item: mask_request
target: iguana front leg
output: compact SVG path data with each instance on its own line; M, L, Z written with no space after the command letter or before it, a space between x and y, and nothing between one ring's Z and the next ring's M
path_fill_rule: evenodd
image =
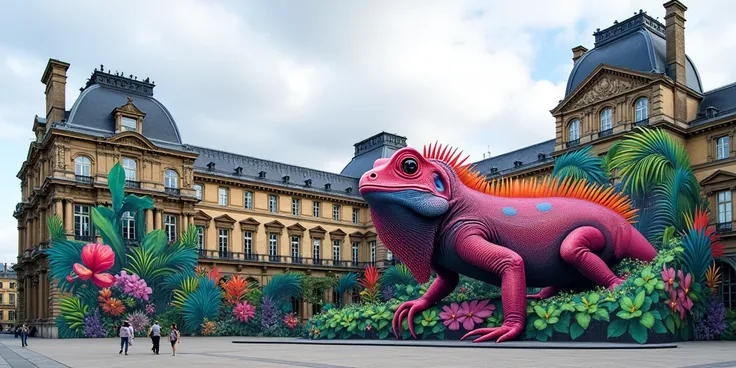
M524 330L526 319L526 284L524 263L520 255L509 249L490 242L486 239L482 231L474 228L458 232L455 243L457 254L468 263L497 275L501 280L502 301L504 316L504 321L502 326L495 328L482 328L476 329L464 335L462 339L475 335L484 334L472 342L481 342L495 339L500 342L517 338Z
M413 320L416 313L420 313L449 295L459 283L459 277L457 273L438 267L433 268L438 275L423 296L415 300L404 302L396 310L392 323L393 328L396 338L400 338L402 319L406 316L409 330L414 338L417 338L413 325Z

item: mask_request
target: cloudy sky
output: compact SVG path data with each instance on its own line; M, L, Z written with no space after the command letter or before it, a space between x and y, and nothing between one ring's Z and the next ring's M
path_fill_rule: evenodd
M4 3L0 34L0 138L1 170L0 225L0 262L14 262L17 255L17 228L11 211L20 199L19 181L15 176L27 154L34 114L44 115L44 87L39 80L49 57L71 63L67 83L67 110L71 107L87 77L99 66L155 80L155 95L172 112L186 143L337 172L350 161L355 142L384 130L408 137L409 145L417 147L437 139L461 147L477 161L489 150L495 155L554 137L554 122L549 112L563 96L567 76L572 67L570 48L581 44L592 49L593 31L629 17L641 8L663 21L663 1L536 1L305 0L279 1L105 1L61 1L17 1ZM736 12L736 2L710 0L701 4L687 0L686 49L698 69L707 90L736 80L732 61L736 43L736 23L729 18Z

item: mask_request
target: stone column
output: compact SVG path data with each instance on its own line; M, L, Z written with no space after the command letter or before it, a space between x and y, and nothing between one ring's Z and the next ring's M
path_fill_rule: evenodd
M155 209L155 229L162 229L163 210L161 209Z
M59 216L59 218L63 220L64 216L63 209L63 203L61 199L55 199L54 202L54 214L58 216Z
M37 285L37 292L38 296L37 307L37 314L35 318L40 319L44 318L44 306L45 302L44 293L44 282L43 278L44 274L43 272L38 272L37 277L38 278Z
M40 213L39 223L40 231L40 239L39 243L47 241L50 238L47 236L48 230L47 215L46 217L47 211L45 210L41 210Z
M71 199L67 197L64 204L64 216L63 220L64 230L68 238L73 238L73 203Z
M185 214L183 214L179 217L182 219L182 223L181 227L180 232L186 231L186 230L188 227L189 222L188 221L188 216Z
M146 209L145 212L145 219L146 233L153 231L154 225L154 219L153 210L151 209Z

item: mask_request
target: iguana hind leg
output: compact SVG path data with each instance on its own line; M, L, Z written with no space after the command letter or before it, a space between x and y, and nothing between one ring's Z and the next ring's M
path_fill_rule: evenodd
M550 286L544 288L538 292L539 293L527 295L527 298L532 299L545 299L556 295L559 291L558 287Z
M624 281L617 277L600 257L594 253L603 249L606 244L606 239L602 232L595 227L587 226L582 226L569 233L562 242L560 250L560 255L566 262L574 267L587 278L597 284L612 289Z

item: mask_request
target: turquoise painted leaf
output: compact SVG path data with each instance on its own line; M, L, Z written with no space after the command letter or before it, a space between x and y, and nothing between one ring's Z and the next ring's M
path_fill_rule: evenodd
M628 320L617 319L610 323L607 330L607 334L608 338L612 338L622 336L626 332L629 322Z
M647 329L640 323L629 323L629 332L632 338L637 342L643 344L647 342L648 335L647 334Z
M576 340L579 337L584 333L585 329L576 322L573 322L570 327L570 336L572 340Z
M116 273L116 272L124 267L126 262L126 247L119 231L103 213L110 210L103 207L97 207L92 209L91 217L94 224L102 239L104 244L111 246L115 254L115 264L110 272Z
M121 162L117 162L109 172L108 177L108 187L111 193L113 208L114 213L121 213L120 211L123 206L124 196L125 198L124 188L126 180L125 172L120 163Z
M125 196L120 209L118 212L121 216L125 212L130 212L134 215L137 211L142 210L149 209L154 207L153 199L148 196L139 196L130 194L130 195Z

